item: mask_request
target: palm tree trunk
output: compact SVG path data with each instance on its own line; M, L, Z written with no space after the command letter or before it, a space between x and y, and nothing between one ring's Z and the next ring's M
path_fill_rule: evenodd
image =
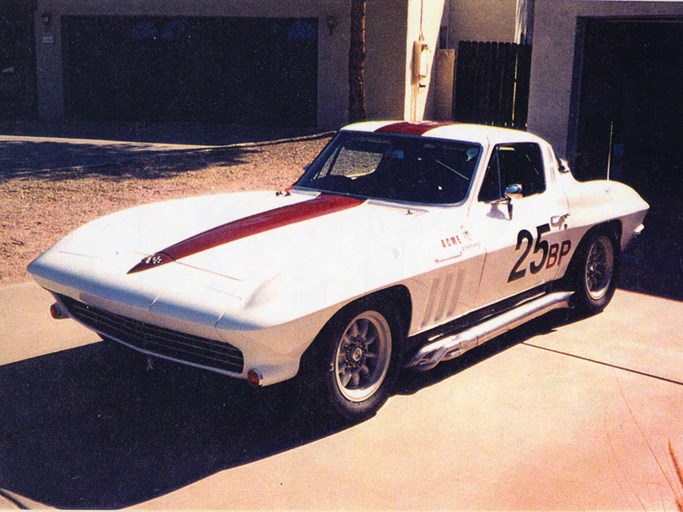
M351 0L351 16L350 39L349 62L349 122L366 121L366 106L364 76L365 56L365 34L366 12L366 0Z

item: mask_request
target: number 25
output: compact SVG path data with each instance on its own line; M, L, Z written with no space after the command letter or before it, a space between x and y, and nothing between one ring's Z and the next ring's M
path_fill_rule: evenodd
M507 282L511 282L523 278L526 274L526 268L520 268L525 262L529 254L534 243L534 237L530 231L523 229L518 234L515 251L519 251L523 243L527 243L520 257L510 272ZM536 274L541 271L544 267L548 258L548 254L550 249L547 240L542 240L542 235L550 231L550 227L547 223L536 227L537 235L533 253L535 255L541 251L541 261L532 261L529 265L529 269L532 274Z

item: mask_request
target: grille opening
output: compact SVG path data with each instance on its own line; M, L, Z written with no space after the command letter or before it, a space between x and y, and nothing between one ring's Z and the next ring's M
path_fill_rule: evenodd
M243 354L239 349L227 343L188 334L156 326L108 312L75 300L69 297L60 295L60 299L74 318L98 333L121 341L133 347L162 357L166 357L224 372L242 373L244 365Z

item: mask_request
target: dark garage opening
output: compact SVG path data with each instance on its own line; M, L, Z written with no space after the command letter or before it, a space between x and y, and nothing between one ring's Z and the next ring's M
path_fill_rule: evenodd
M35 2L23 2L16 0L0 0L0 120L8 120L31 119L35 114L36 96L35 39L33 21Z
M315 127L316 123L317 101L317 19L158 17L84 17L70 16L62 19L66 116L70 119L96 121L219 122L271 126Z
M683 20L624 20L581 19L577 41L580 52L575 75L578 79L574 85L574 121L574 174L581 180L608 178L627 183L637 190L651 205L643 238L639 243L642 254L636 254L637 265L644 270L626 278L637 288L683 299L683 213L683 168L681 161L683 122Z

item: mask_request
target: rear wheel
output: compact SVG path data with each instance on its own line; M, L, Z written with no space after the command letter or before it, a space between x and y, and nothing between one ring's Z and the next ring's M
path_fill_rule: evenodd
M340 312L327 324L303 359L300 378L303 385L302 392L329 411L348 420L358 421L374 415L390 396L400 369L402 338L401 322L394 308L378 300L364 300L353 304Z
M575 305L580 312L587 314L593 314L603 310L609 304L615 291L619 259L620 255L618 245L614 238L603 232L595 232L584 241L579 249L573 274L575 294Z

